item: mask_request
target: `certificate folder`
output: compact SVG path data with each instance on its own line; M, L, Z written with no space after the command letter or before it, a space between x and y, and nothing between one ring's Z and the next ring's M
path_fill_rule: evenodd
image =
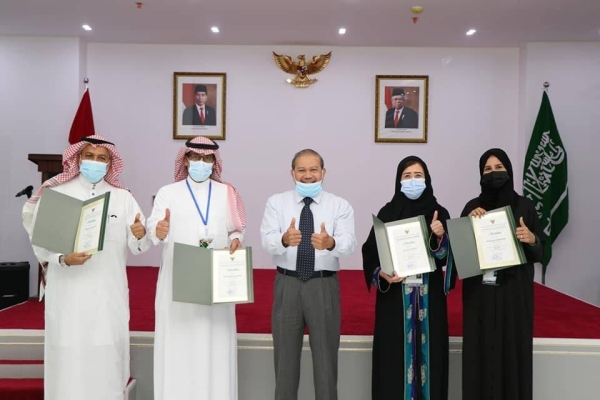
M455 262L455 266L459 275L460 279L464 279L485 273L480 267L474 233L470 217L463 217L454 219L447 220L448 235L450 239L450 244Z
M398 276L403 277L424 273L432 272L437 268L433 257L430 252L428 240L429 236L425 217L421 216L385 223L373 215L373 223L379 257L382 270L391 276L395 270Z
M104 239L110 196L110 192L84 201L48 188L43 191L38 209L31 240L32 244L54 252L66 255L75 252L85 252L90 255L103 250Z
M229 255L229 249L215 250L197 246L193 246L175 242L174 247L173 272L173 301L206 305L234 303L254 303L252 256L252 247L247 247L236 250L233 255Z
M508 205L488 212L482 217L464 217L447 221L450 243L456 263L456 267L460 278L463 279L483 274L488 271L503 269L527 263L522 244L515 238L516 227L512 210ZM502 228L498 228L496 232L490 230L494 228L495 221L507 223ZM492 239L496 234L500 237L498 240ZM486 235L485 231L490 232Z

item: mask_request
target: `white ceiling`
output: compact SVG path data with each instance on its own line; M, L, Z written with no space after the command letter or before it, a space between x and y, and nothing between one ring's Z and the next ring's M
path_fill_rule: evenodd
M161 43L169 44L272 45L296 44L301 45L408 46L517 46L521 43L535 41L600 41L600 0L427 0L410 2L401 0L145 0L141 9L137 9L134 0L0 0L0 35L77 36L92 42ZM425 8L416 25L412 23L411 5L421 5ZM464 34L470 27L479 31L469 38ZM216 24L222 31L215 36L209 29ZM337 35L338 28L343 26L348 30L345 36ZM94 30L86 33L81 27L85 22Z

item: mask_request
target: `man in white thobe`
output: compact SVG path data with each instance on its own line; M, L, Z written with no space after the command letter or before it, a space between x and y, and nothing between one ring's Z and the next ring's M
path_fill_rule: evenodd
M221 304L209 306L173 301L172 290L174 242L197 246L202 245L217 249L228 248L232 254L242 244L246 223L245 209L242 200L233 186L221 180L222 164L217 143L201 136L188 141L178 154L175 169L175 183L162 187L156 195L153 211L148 221L148 235L155 244L164 243L155 303L156 319L154 350L154 400L237 400L237 343L235 309L234 304Z
M84 201L111 191L103 250L93 255L82 253L60 254L33 245L34 254L44 267L40 295L45 297L44 400L122 400L129 377L129 302L126 269L127 247L134 255L146 251L151 245L144 228L144 217L135 199L117 180L123 168L122 160L115 146L99 135L86 137L67 148L63 155L63 173L46 181L23 208L23 223L31 238L41 195L44 190L53 190Z

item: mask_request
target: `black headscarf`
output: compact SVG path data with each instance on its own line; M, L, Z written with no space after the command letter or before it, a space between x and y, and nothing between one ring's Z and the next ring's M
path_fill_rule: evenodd
M480 177L483 176L485 164L490 156L494 156L497 157L507 170L509 179L502 187L495 189L481 185L482 190L479 199L481 207L487 211L506 206L511 206L513 213L518 204L519 195L514 190L514 177L512 165L507 155L502 149L496 148L492 148L484 153L479 160Z
M402 219L424 215L429 226L432 220L435 210L440 208L433 193L431 178L426 164L419 158L415 156L409 156L402 160L398 165L395 183L395 192L392 200L385 205L378 214L378 218L385 223ZM422 194L418 199L414 200L409 199L405 194L401 192L401 186L402 174L407 167L407 165L410 161L419 163L424 168L426 188Z
M393 197L379 212L377 217L385 223L408 218L424 215L427 222L427 227L431 224L435 210L443 212L439 217L444 227L446 222L444 216L448 213L438 204L433 192L430 175L426 165L420 158L413 156L409 156L402 160L398 166L394 189L395 193ZM407 168L407 164L412 161L419 163L423 168L425 174L426 188L420 197L416 200L412 200L406 197L401 191L401 181L403 171ZM366 241L362 246L363 268L368 289L370 290L372 276L376 268L380 264L375 235L373 227Z

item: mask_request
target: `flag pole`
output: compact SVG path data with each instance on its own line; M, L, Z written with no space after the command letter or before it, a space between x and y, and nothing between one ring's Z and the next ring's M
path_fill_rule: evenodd
M550 85L550 83L546 81L546 82L543 83L544 91L547 92L548 92L548 89Z
M88 88L89 78L85 77L83 80L84 86L85 84L85 89L87 90Z

